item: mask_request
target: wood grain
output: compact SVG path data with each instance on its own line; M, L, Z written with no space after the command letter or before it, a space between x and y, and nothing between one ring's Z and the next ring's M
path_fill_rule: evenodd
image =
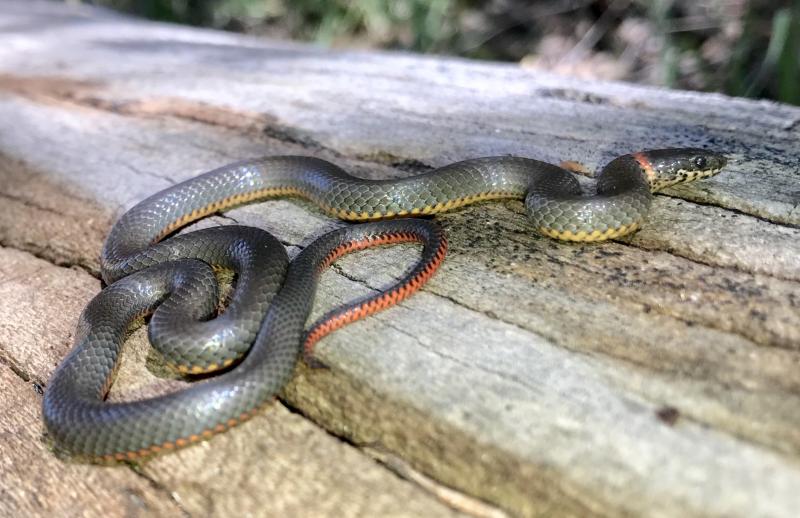
M54 364L69 347L70 324L97 285L97 253L114 217L147 195L203 171L249 156L302 153L328 159L363 177L398 178L473 156L516 154L550 161L575 160L595 169L617 154L653 147L706 146L724 151L732 160L722 175L658 195L646 227L629 238L599 245L562 244L533 234L520 203L482 204L439 216L452 246L443 268L423 291L403 304L327 337L317 348L328 371L300 370L280 399L297 414L277 406L245 427L139 468L155 487L174 495L185 514L234 514L256 508L302 514L299 495L318 487L317 514L369 515L398 508L407 515L450 513L419 487L400 481L380 466L375 485L357 477L369 460L357 447L343 446L320 430L395 459L475 501L471 515L506 512L516 515L791 516L800 514L800 212L799 168L800 109L777 104L611 83L592 83L532 72L515 66L395 53L326 51L313 47L133 20L82 7L8 1L0 9L0 238L8 259L1 272L3 322L13 322L0 344L0 359L14 371L4 383L45 382ZM347 256L324 276L315 313L393 282L415 260L416 248L405 246ZM293 254L326 230L340 225L305 202L281 199L239 208L199 224L251 223L275 233ZM118 390L159 390L179 382L160 380L140 336L136 335ZM317 462L301 454L303 442L327 445L310 457L321 458L313 484L302 462ZM227 492L214 492L215 474L237 481ZM261 475L276 494L252 495ZM57 295L69 313L35 299ZM7 492L26 482L22 474L1 486ZM30 352L45 339L58 345L42 353ZM60 470L59 461L42 454L41 460Z

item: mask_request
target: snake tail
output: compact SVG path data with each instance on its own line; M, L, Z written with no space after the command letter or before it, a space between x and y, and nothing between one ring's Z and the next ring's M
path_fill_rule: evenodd
M421 259L411 271L399 282L389 289L330 311L310 326L303 341L304 357L308 364L319 365L313 358L313 349L316 343L330 333L348 324L392 306L407 298L419 289L432 277L443 261L447 252L447 241L442 233L436 236L437 246L425 248ZM351 241L331 250L320 265L321 270L326 268L340 257L354 251L380 245L421 241L418 233L404 231L360 241Z
M145 400L109 403L104 401L113 378L127 329L134 319L170 304L185 307L183 317L188 320L205 319L214 309L216 293L213 269L206 263L193 259L179 259L157 264L127 276L110 285L91 301L80 317L75 346L53 375L45 395L43 406L45 424L56 445L80 457L104 460L131 460L182 447L219 433L252 417L288 382L300 354L306 320L311 309L319 276L333 261L349 252L375 246L411 241L422 242L423 249L419 260L409 273L388 290L395 303L416 289L431 276L443 259L447 244L442 229L433 220L397 220L346 227L323 235L308 246L290 263L285 274L275 274L279 289L261 322L253 344L239 365L213 378L193 383L186 389ZM374 296L348 322L355 320L390 305ZM278 255L277 266L267 266L267 270L279 269L284 263Z

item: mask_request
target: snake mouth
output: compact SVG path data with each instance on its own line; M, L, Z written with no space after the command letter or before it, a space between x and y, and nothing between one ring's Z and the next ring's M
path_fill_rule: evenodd
M701 170L678 170L677 175L680 179L677 183L689 182L700 179L711 177L722 171L722 167L716 167L711 169Z
M651 190L653 192L669 187L681 184L692 182L696 180L708 178L717 175L722 169L722 167L700 171L686 170L678 170L673 178L658 180L660 179L650 180Z
M714 176L722 171L728 161L724 155L709 150L689 148L685 149L666 149L641 152L632 155L638 163L650 187L651 192L655 192L664 188Z

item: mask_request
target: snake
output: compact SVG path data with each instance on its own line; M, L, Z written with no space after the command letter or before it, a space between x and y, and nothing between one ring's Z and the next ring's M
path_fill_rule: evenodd
M291 377L301 355L312 358L314 344L334 330L406 299L430 279L446 256L447 244L443 229L433 218L419 218L485 200L523 199L533 229L541 235L565 241L602 241L630 234L642 225L657 190L717 174L727 162L723 155L706 149L679 148L635 152L614 158L596 176L595 192L585 194L572 171L543 161L513 156L484 157L460 161L407 178L371 180L355 177L329 161L309 156L271 156L232 163L169 187L136 204L114 223L101 252L101 274L107 286L91 300L79 318L72 349L53 373L43 398L43 417L48 434L58 448L76 456L113 461L132 460L179 448L215 435L254 416L275 397ZM306 328L320 274L341 256L364 248L408 242L423 244L417 262L395 283L386 289L336 308ZM345 226L314 239L291 262L283 245L264 229L229 224L183 233L175 232L199 218L245 203L281 196L302 196L331 216L360 224ZM167 363L188 376L220 371L219 375L190 383L187 388L144 400L106 402L130 325L149 315L148 338ZM221 271L233 271L236 285L222 310L217 279Z

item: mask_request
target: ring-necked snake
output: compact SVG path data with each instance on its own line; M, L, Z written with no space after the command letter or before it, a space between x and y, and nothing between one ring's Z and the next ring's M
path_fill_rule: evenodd
M716 174L726 164L723 155L701 149L670 149L636 153L615 158L597 175L597 193L585 196L571 173L559 167L527 158L495 157L467 160L401 180L367 180L355 178L328 161L307 157L268 157L229 165L168 188L137 204L114 224L101 256L102 275L109 286L91 301L80 317L73 349L53 375L43 401L45 425L58 446L74 454L93 458L130 459L182 446L220 432L255 414L289 380L304 343L308 353L315 342L336 328L397 303L418 289L443 261L447 246L442 230L435 222L423 219L389 219L409 215L432 214L482 200L506 198L524 199L535 230L544 235L571 241L598 241L624 235L638 229L648 210L654 190ZM372 246L412 241L424 244L420 260L404 278L384 292L333 311L304 331L319 274L342 254ZM346 220L388 220L346 227L319 237L290 263L282 244L262 229L239 226L215 227L162 239L187 223L237 204L281 195L305 196L328 213ZM214 378L192 384L188 389L151 399L113 404L104 402L130 322L152 312L148 337L170 364L187 373L208 372L239 364ZM214 269L234 270L237 284L226 308L216 316L219 295Z

